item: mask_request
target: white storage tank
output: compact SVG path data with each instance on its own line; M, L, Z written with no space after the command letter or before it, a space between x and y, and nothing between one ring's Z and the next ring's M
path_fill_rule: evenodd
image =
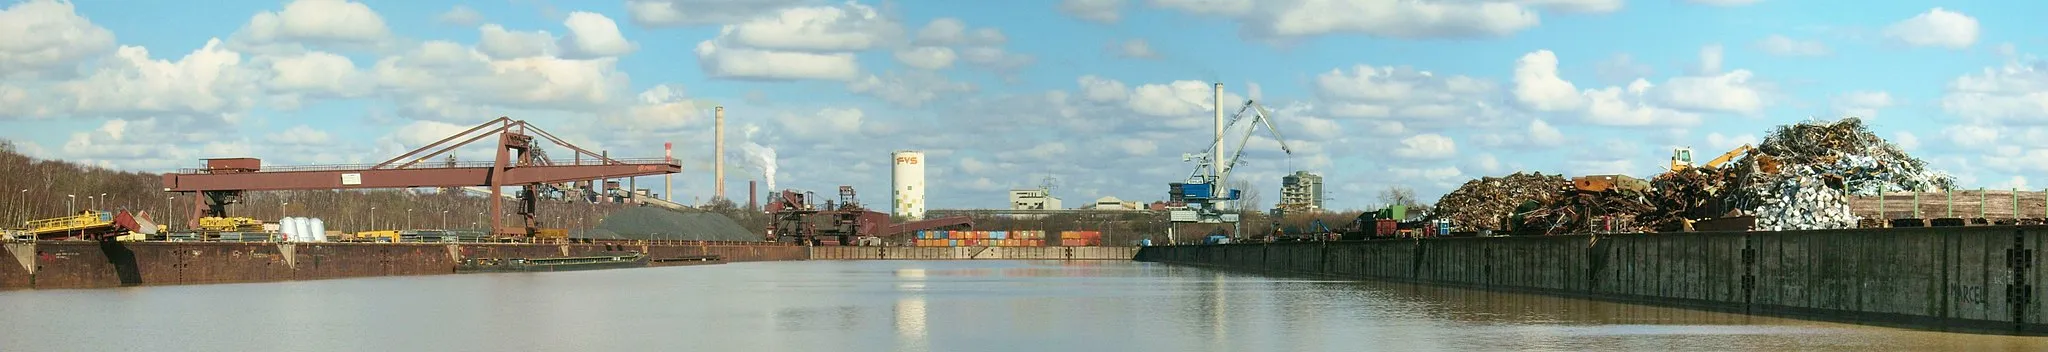
M893 215L908 218L914 220L921 220L925 212L925 165L927 160L922 152L905 150L893 152L893 204L892 211Z
M297 234L300 232L299 221L297 217L284 217L279 222L280 231L284 236L283 241L290 242L295 242L297 238Z
M325 232L324 220L317 218L312 218L310 221L310 228L309 235L310 242L326 242L327 240Z
M310 242L313 238L312 231L313 227L312 218L303 217L298 219L298 223L299 229L294 242Z

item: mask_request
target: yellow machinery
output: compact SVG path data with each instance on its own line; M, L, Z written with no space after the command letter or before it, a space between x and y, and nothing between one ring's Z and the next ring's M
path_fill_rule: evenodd
M363 231L355 233L352 238L353 241L360 242L393 243L400 242L400 231L394 230L383 230L379 231Z
M1625 191L1646 192L1650 189L1650 183L1646 180L1623 175L1595 175L1591 176L1574 177L1572 181L1574 188L1580 191L1589 192Z
M568 236L566 229L560 228L541 228L536 230L535 234L535 238L540 239L558 239L556 240L566 239Z
M1755 151L1754 146L1746 144L1729 151L1712 160L1698 166L1712 168L1716 168L1737 158ZM1692 148L1676 148L1671 159L1670 171L1680 171L1697 166L1693 163ZM1757 155L1759 164L1765 172L1776 172L1777 164L1774 160L1762 155Z
M244 217L234 217L230 218L218 217L203 217L198 220L199 230L208 231L231 232L258 232L263 231L263 222L256 219Z
M88 210L76 215L57 218L35 220L24 223L31 234L40 236L50 234L74 232L99 231L115 227L114 213Z

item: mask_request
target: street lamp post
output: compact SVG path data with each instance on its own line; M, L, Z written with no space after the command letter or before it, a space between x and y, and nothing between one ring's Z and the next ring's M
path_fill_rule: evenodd
M370 207L370 230L378 230L376 223L376 216L375 207Z
M29 189L21 189L19 195L21 206L21 217L20 221L25 223L27 221L33 216L31 212L27 211L30 207L26 199L26 193Z
M446 216L448 212L446 209L441 212L441 229L445 231L448 227L446 219Z
M106 193L99 194L100 204L101 208L112 207L111 202Z
M94 210L98 209L97 197L90 195L86 198L88 198L88 205L89 209Z
M288 215L286 212L286 206L290 203L286 202L280 202L280 214L279 218L287 217Z
M413 226L412 219L414 214L413 209L409 208L405 211L406 222L406 228L410 230Z
M75 203L76 195L74 194L67 194L67 211L76 211Z

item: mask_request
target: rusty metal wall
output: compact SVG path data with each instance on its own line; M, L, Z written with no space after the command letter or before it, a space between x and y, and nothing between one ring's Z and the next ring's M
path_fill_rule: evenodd
M385 276L450 274L459 258L538 258L595 255L611 251L638 250L657 258L709 254L719 255L729 262L793 260L809 259L804 247L770 244L706 243L691 244L469 244L277 243L121 242L45 241L32 243L7 243L0 259L0 290L37 288L46 289L278 281ZM32 272L16 258L25 258L36 267Z

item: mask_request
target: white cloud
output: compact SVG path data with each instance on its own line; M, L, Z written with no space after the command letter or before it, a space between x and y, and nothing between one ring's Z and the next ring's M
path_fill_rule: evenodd
M871 95L902 107L914 108L921 107L926 103L949 94L970 93L977 89L974 85L964 82L951 81L939 74L923 71L915 71L906 73L890 73L885 76L868 75L867 77L850 82L847 89L854 93Z
M687 98L683 87L669 84L661 84L650 88L637 95L638 101L626 112L624 124L652 131L673 131L681 129L693 122L701 121L704 110L708 108L700 105L697 101Z
M1942 132L1952 145L1967 149L1983 149L1997 146L2001 134L1998 129L1986 126L1967 124L1956 124L1944 128Z
M1122 82L1091 75L1085 75L1077 79L1082 97L1088 100L1098 102L1120 102L1129 98L1130 92Z
M1518 59L1514 71L1514 97L1527 107L1540 111L1559 111L1576 110L1585 104L1585 98L1571 82L1563 79L1558 74L1558 61L1554 53L1548 50L1541 50L1524 55Z
M1124 151L1127 155L1134 156L1149 156L1155 154L1159 147L1156 142L1149 140L1130 138L1118 140L1118 147Z
M1689 3L1716 6L1739 6L1753 4L1763 0L1685 0Z
M420 117L459 120L475 120L493 112L483 109L486 105L510 107L565 110L583 110L607 107L625 97L626 75L616 69L616 58L573 60L543 56L534 56L506 59L494 59L480 51L446 41L429 41L398 55L384 58L372 69L381 87L407 101L405 112Z
M495 59L513 59L517 58L554 56L559 52L552 34L545 31L537 31L529 32L508 30L498 24L489 24L479 27L480 35L477 49Z
M1447 159L1456 155L1457 151L1455 143L1451 138L1441 135L1432 133L1417 135L1401 140L1400 146L1393 150L1393 156L1409 159L1424 159L1428 160Z
M1891 141L1902 149L1909 151L1913 151L1918 149L1920 145L1920 141L1916 135L1908 131L1896 131Z
M735 25L724 26L719 38L728 40L734 45L766 50L828 52L862 51L875 47L902 34L900 25L882 16L873 7L852 3L839 6L818 6L786 8L775 15L757 18Z
M1675 125L1684 126L1698 125L1700 117L1696 114L1659 107L1646 103L1645 96L1653 86L1645 80L1637 80L1629 85L1626 89L1615 87L1586 91L1588 102L1586 116L1588 122L1602 125L1634 127Z
M306 125L298 125L271 135L266 138L267 143L282 145L311 146L327 145L332 142L332 136L326 132Z
M1165 125L1175 128L1191 128L1212 125L1212 115L1206 114L1213 111L1216 105L1214 91L1211 84L1199 81L1183 80L1164 84L1147 84L1135 87L1125 105L1134 112L1148 116L1170 118ZM1226 107L1244 100L1241 95L1226 91L1223 98Z
M1150 5L1196 14L1237 18L1245 35L1262 38L1290 38L1342 33L1359 33L1392 38L1465 38L1506 36L1535 26L1540 22L1535 10L1514 2L1487 1L1429 2L1398 0L1348 0L1296 1L1255 5L1252 0L1151 0ZM1548 3L1578 3L1578 1L1544 1Z
M1133 39L1113 44L1114 52L1117 57L1139 59L1157 59L1159 56L1144 39Z
M1060 11L1069 15L1086 20L1101 23L1114 23L1120 19L1120 10L1124 4L1124 0L1063 0L1058 7Z
M1473 158L1469 163L1470 167L1483 174L1497 174L1503 172L1504 168L1497 158L1491 154L1487 153L1481 153Z
M775 80L850 80L856 77L859 71L855 56L849 53L831 53L827 54L787 51L770 51L737 47L721 48L712 41L699 42L695 51L699 59L700 68L715 77L746 79Z
M55 1L29 1L15 3L0 12L0 77L36 73L44 70L69 67L86 58L101 55L114 48L114 38L111 32L78 15L71 3Z
M1896 103L1887 91L1852 91L1830 98L1832 109L1839 115L1867 118L1874 117L1878 114L1878 110L1892 106Z
M138 119L111 119L101 123L99 128L72 133L60 148L51 148L52 157L95 166L136 170L169 170L204 157L231 156L256 156L249 142L216 138L218 130L196 131L180 129L191 127L193 120L150 117Z
M989 28L969 29L965 23L958 18L942 17L931 21L916 33L916 43L920 45L947 46L986 46L1001 45L1007 42L1007 37L997 29Z
M61 83L54 88L67 97L61 104L77 113L131 113L214 114L245 110L253 104L258 74L243 66L242 54L223 48L219 39L208 41L206 45L175 62L153 59L146 48L123 45L113 56L101 59L90 75L80 80Z
M637 25L653 27L667 27L734 23L783 8L807 2L806 0L750 0L744 1L722 0L626 0L626 6L631 20Z
M484 19L481 13L470 7L458 4L449 10L440 15L438 19L441 23L460 26L474 26L482 23Z
M267 82L270 88L278 91L342 97L351 97L367 95L374 86L374 79L360 71L348 57L330 53L313 51L291 56L272 58L269 65L272 75Z
M282 11L275 12L265 11L254 15L238 35L246 35L246 39L256 44L294 42L333 44L375 44L389 38L390 32L382 18L374 11L362 3L343 0L295 0L285 5Z
M561 47L567 49L576 58L617 57L635 51L637 45L625 39L619 31L615 22L606 16L597 13L577 11L570 13L563 23L570 30L570 35L564 38Z
M894 56L899 62L911 67L924 70L938 70L951 67L958 56L953 49L946 47L919 46L895 51Z
M2048 73L2033 65L2010 61L2001 67L1984 69L1974 74L1965 74L1951 81L1941 101L1943 111L1955 116L1971 120L2008 122L2034 124L2048 122Z
M1694 74L1701 75L1711 75L1720 73L1722 68L1724 49L1722 45L1718 44L1712 44L1701 47L1700 55L1700 65Z
M1528 128L1529 138L1530 143L1539 146L1557 146L1562 145L1566 142L1565 137L1561 131L1540 119L1535 119L1530 124Z
M1609 13L1617 11L1625 6L1625 0L1522 0L1515 2L1536 6L1551 11L1579 13Z
M1028 55L1012 53L998 47L984 46L982 47L970 47L962 50L962 57L966 62L1000 72L1007 72L1022 68L1034 62L1034 58Z
M1766 103L1756 83L1751 82L1753 75L1750 71L1739 69L1722 74L1703 77L1675 77L1668 80L1663 87L1657 90L1660 101L1670 107L1696 111L1727 112L1753 115L1761 112Z
M1826 45L1818 41L1797 40L1786 36L1773 34L1757 42L1755 46L1766 53L1779 56L1800 57L1823 56L1828 55L1832 52Z
M1964 14L1937 7L1911 18L1892 24L1883 30L1884 35L1905 45L1956 49L1967 48L1978 39L1980 30L1977 20Z

